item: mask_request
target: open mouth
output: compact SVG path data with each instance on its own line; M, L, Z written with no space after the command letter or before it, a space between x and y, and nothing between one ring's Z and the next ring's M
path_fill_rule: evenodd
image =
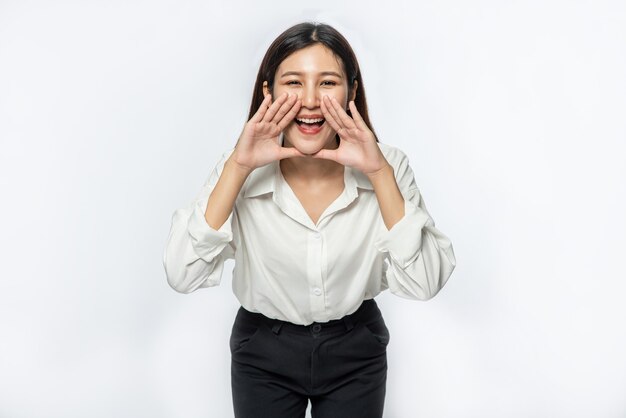
M302 119L296 118L296 123L300 126L306 129L315 129L320 127L325 123L325 119L321 118L311 119L305 119L307 118Z

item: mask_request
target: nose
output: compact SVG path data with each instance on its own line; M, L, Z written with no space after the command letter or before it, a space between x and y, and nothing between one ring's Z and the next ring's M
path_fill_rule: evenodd
M320 96L318 91L316 87L312 82L302 89L302 94L301 98L303 107L315 109L320 106Z

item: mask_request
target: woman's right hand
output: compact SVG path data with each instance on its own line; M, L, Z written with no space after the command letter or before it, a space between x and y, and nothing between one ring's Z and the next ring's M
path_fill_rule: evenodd
M294 157L303 157L307 156L293 147L282 147L278 140L280 134L295 117L301 105L301 100L294 94L285 93L271 104L271 95L267 94L257 111L244 127L231 158L241 167L251 172L255 169L276 160Z

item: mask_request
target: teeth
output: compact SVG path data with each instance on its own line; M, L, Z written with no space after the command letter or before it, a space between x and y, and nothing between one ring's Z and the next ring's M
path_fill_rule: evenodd
M307 119L297 118L298 121L308 123L313 123L320 122L324 120L323 118L313 119Z

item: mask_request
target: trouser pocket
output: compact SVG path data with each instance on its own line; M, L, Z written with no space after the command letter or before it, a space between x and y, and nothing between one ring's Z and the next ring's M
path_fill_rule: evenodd
M254 338L261 331L261 324L247 320L244 316L238 313L235 319L231 332L230 340L229 342L231 355L239 351L252 342Z
M369 335L378 343L384 346L387 346L390 340L390 334L385 322L381 315L377 320L365 322L362 324L366 330Z

